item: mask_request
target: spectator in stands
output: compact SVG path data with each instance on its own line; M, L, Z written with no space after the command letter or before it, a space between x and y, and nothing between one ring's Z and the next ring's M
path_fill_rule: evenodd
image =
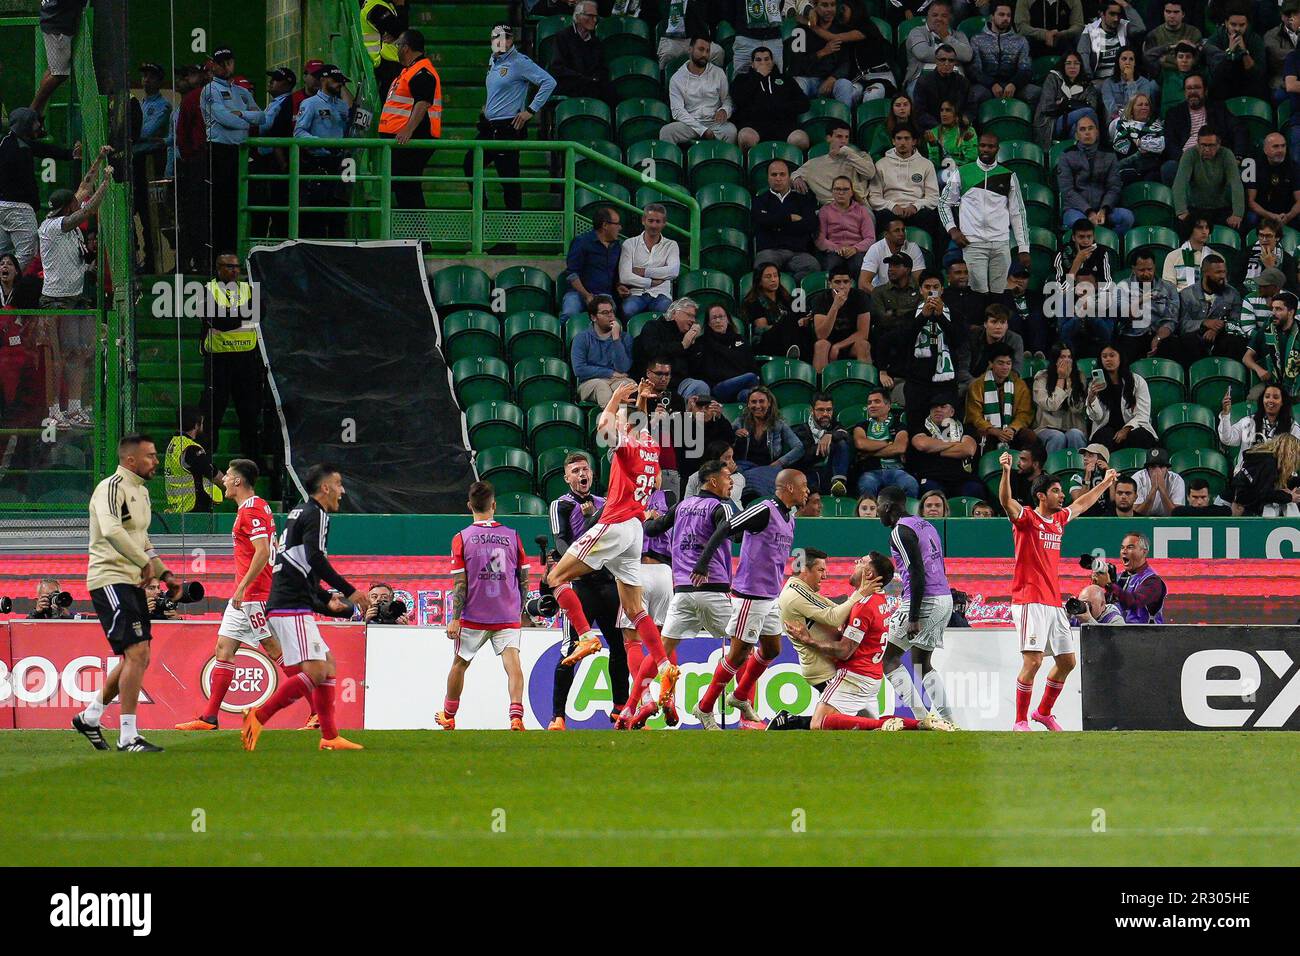
M706 383L711 396L721 402L745 402L751 389L759 384L758 368L747 340L737 329L725 306L715 303L708 308L706 322L699 336L687 352L692 377Z
M1102 481L1109 466L1110 451L1102 443L1092 443L1080 450L1084 466L1081 474L1076 474L1071 480L1068 495L1072 502L1085 492L1090 490ZM1110 495L1105 494L1081 516L1092 517L1104 516L1113 513L1115 495L1113 489ZM1132 516L1132 508L1134 501L1133 494L1130 490L1127 504L1128 514ZM1121 477L1118 481L1125 481L1132 485L1131 479Z
M940 489L931 489L922 494L918 503L917 512L919 516L932 520L947 518L951 516L951 511L947 495Z
M441 137L442 119L442 98L440 77L424 50L425 40L420 31L408 29L398 37L397 49L401 70L387 92L379 123L380 137L392 136L399 145ZM392 174L396 176L422 176L432 151L421 149L398 149L392 151ZM419 182L394 182L393 187L393 203L396 208L411 209L424 209L423 184Z
M643 379L650 388L646 407L650 418L649 428L660 445L660 466L664 475L662 489L675 494L679 491L683 454L688 436L684 427L684 416L688 411L688 404L676 390L678 374L677 365L669 356L657 356L645 363ZM694 414L700 410L698 395L691 395L689 413ZM704 398L708 402L707 391Z
M855 516L861 518L875 518L878 516L877 503L877 499L869 494L863 494L858 499L855 510Z
M998 344L988 350L989 362L986 371L972 380L965 402L965 421L967 433L974 433L978 440L981 453L1005 446L1021 448L1035 441L1031 427L1034 414L1030 390L1013 368L1012 348L1005 344Z
M925 13L925 23L913 28L907 36L905 42L907 69L904 82L906 90L915 98L914 86L922 71L935 68L939 47L946 45L952 49L961 73L972 62L974 54L969 39L963 33L952 28L952 5L946 0L933 0Z
M1077 279L1082 276L1091 276L1099 283L1107 284L1112 280L1115 250L1097 243L1095 237L1095 228L1092 218L1076 218L1071 227L1071 239L1062 248L1055 260L1054 266L1056 283L1066 283L1070 278Z
M1227 327L1237 323L1243 305L1241 295L1227 280L1226 265L1221 255L1212 252L1203 259L1201 282L1197 285L1188 287L1180 293L1180 323L1178 336L1161 344L1161 355L1175 359L1188 368L1196 360L1210 355L1223 356L1240 360L1247 346L1246 340Z
M179 433L170 440L164 455L163 468L166 499L166 512L174 514L193 513L212 513L215 504L222 500L223 474L216 467L208 450L203 443L205 436L205 417L198 407L186 407L181 412ZM205 439L211 445L211 435Z
M876 174L869 187L868 200L876 215L877 233L883 231L893 219L903 219L907 226L923 229L932 236L932 248L940 248L939 236L946 236L939 223L937 209L939 198L937 175L933 164L916 151L918 136L912 128L900 127L894 131L894 145L876 166Z
M776 69L771 49L764 46L754 50L751 70L737 76L731 93L737 110L732 120L738 129L738 143L745 151L762 141L784 141L803 151L809 148L809 136L799 125L799 118L808 111L809 101L796 80Z
M1043 475L1047 456L1047 452L1042 442L1034 441L1019 450L1016 459L1016 468L1011 475L1011 485L1012 497L1023 505L1029 505L1036 500L1032 492L1032 486L1036 479Z
M660 70L665 72L676 58L688 58L691 54L691 37L710 37L710 27L707 19L710 0L682 0L667 7L664 32L659 41L656 53ZM723 67L725 50L718 44L710 41L709 61L719 67Z
M1271 300L1272 321L1270 325L1261 325L1256 328L1242 359L1244 365L1258 377L1259 381L1251 390L1248 397L1255 401L1269 384L1281 385L1285 394L1291 396L1300 394L1300 334L1296 321L1296 296L1287 292L1278 292Z
M855 198L851 178L839 175L834 181L832 187L833 201L818 210L819 230L815 245L821 253L821 266L827 272L840 267L846 268L854 275L859 275L866 252L876 242L874 219L869 210Z
M972 109L976 110L989 99L1018 99L1034 103L1040 91L1031 86L1032 70L1029 41L1018 33L1013 25L1013 3L1009 0L992 0L988 5L988 20L984 28L971 41L973 56L970 69L971 88L970 101Z
M783 15L780 4L751 2L753 0L718 0L718 8L724 15L719 18L729 21L735 31L732 53L733 58L732 65L733 74L738 75L749 70L753 51L760 46L767 46L773 54L777 68L783 69L782 23Z
M1244 515L1274 517L1281 516L1294 517L1300 514L1300 441L1289 433L1282 433L1258 445L1245 455L1246 462L1241 472L1235 475L1229 492L1232 497L1232 512L1234 516Z
M1037 372L1033 378L1032 395L1035 410L1034 431L1048 454L1064 449L1076 449L1084 447L1087 424L1085 410L1087 391L1070 349L1058 343L1049 351L1047 367Z
M1093 116L1084 116L1075 123L1075 144L1060 155L1058 170L1058 186L1062 211L1062 223L1067 229L1080 219L1088 218L1096 225L1108 225L1122 237L1134 223L1133 215L1128 209L1118 206L1121 185L1115 155L1100 148L1098 123Z
M923 251L916 242L906 237L907 222L901 218L893 220L877 233L882 237L868 248L862 263L858 283L864 291L884 286L890 281L887 271L886 260L892 256L903 255L909 259L908 277L910 281L913 271L925 271L926 263Z
M1271 132L1264 137L1261 155L1254 164L1255 175L1251 181L1244 182L1246 206L1245 224L1247 228L1258 226L1264 220L1275 220L1281 225L1289 225L1300 213L1300 185L1294 160L1287 155L1287 141L1281 133Z
M1122 448L1153 448L1156 443L1156 435L1150 420L1151 410L1150 394L1145 378L1132 372L1117 348L1108 345L1102 348L1099 359L1104 376L1091 382L1088 389L1087 415L1093 424L1090 441L1104 445L1112 451Z
M601 100L611 99L614 95L609 83L609 72L602 47L595 33L599 18L596 0L580 0L574 5L572 25L555 35L552 57L548 72L556 81L556 95L570 97L585 97Z
M1248 96L1269 100L1271 95L1267 72L1267 55L1262 37L1251 28L1250 4L1238 1L1227 9L1227 17L1216 32L1206 39L1205 51L1210 71L1210 89L1221 98Z
M1233 405L1230 389L1226 389L1218 421L1218 438L1225 447L1237 447L1239 451L1233 474L1240 472L1244 464L1246 452L1260 443L1270 440L1279 434L1289 433L1300 439L1300 424L1293 420L1291 399L1278 384L1269 383L1264 386L1254 413L1241 416L1236 421L1232 421Z
M813 197L793 190L790 181L790 166L784 159L773 159L767 166L768 190L757 194L751 208L756 265L771 263L792 274L797 282L819 269L819 264L812 251L819 227L817 203Z
M930 411L922 420L923 424L911 437L911 448L908 454L909 471L919 480L921 491L940 490L952 497L964 495L985 497L984 487L972 476L972 459L977 455L977 446L975 438L967 434L959 421L954 418L956 397L950 393L935 392L929 400Z
M202 89L199 104L206 130L211 187L210 212L211 249L215 251L235 248L237 239L238 183L240 164L240 147L259 124L265 122L264 113L258 106L250 90L236 82L235 55L231 48L223 47L214 51L207 65L213 80Z
M912 98L904 93L893 96L890 109L882 123L873 124L865 146L865 151L874 159L879 159L893 144L893 133L900 126L916 126L913 116L914 108Z
M623 297L630 293L630 288L619 281L619 269L623 242L620 238L621 226L621 214L612 206L599 206L592 213L592 229L574 238L570 245L566 259L566 274L570 289L565 292L561 306L561 319L566 322L573 316L587 311L589 304L598 295Z
M263 393L266 371L258 346L258 314L253 302L254 288L243 278L241 261L232 251L224 250L216 258L216 277L207 284L203 315L204 336L201 347L205 356L205 388L204 419L213 425L206 433L208 452L215 452L227 408L233 400L240 432L240 451L244 457L258 461L260 453Z
M822 494L816 490L810 490L804 504L796 510L796 517L813 518L821 517L824 515Z
M887 356L894 356L884 363L892 372L896 368L903 373L905 406L908 422L921 421L933 407L929 402L934 394L960 393L971 379L969 368L969 339L966 327L953 319L945 303L942 284L938 273L925 272L920 281L921 304L910 322L900 322L892 335L882 338L882 347L888 346Z
M678 145L687 144L711 138L735 144L738 135L736 127L729 119L733 111L727 78L723 70L709 62L709 40L705 37L692 38L690 59L674 73L669 85L669 101L673 120L661 128L660 139Z
M1213 517L1228 517L1232 515L1231 506L1214 504L1208 480L1202 477L1197 477L1186 480L1186 490L1187 500L1186 504L1174 507L1172 517L1206 518Z
M292 118L295 119L303 101L312 96L320 89L319 74L326 64L323 60L313 58L306 61L303 67L303 76L304 84L303 89L294 92L291 99L293 112Z
M1134 48L1129 47L1120 50L1113 74L1099 83L1104 109L1104 118L1108 124L1117 119L1134 97L1140 94L1145 95L1151 101L1157 100L1159 91L1155 82L1138 71L1137 54Z
M781 284L781 272L775 265L767 264L756 267L750 288L741 303L742 316L752 335L759 337L759 348L763 354L779 355L811 361L813 338L811 321L805 312L796 313L793 308L793 299L790 292Z
M995 132L985 131L978 137L976 162L951 177L941 199L939 210L940 221L947 234L960 250L968 271L971 288L982 297L986 293L1000 294L1005 290L1010 264L1008 238L1013 239L1018 251L1018 261L1027 268L1031 265L1027 217L1017 174L998 163L999 139ZM959 223L956 210L965 205L964 229Z
M972 330L973 337L970 349L971 362L970 366L971 374L977 377L987 370L993 349L1005 345L1012 350L1012 367L1019 370L1024 364L1024 346L1022 337L1009 329L1009 316L1005 308L997 303L986 307L983 311L984 320L978 332ZM953 291L950 285L948 297Z
M1272 298L1283 290L1286 280L1280 269L1270 267L1259 271L1257 275L1247 279L1242 287L1243 306L1236 321L1229 323L1225 330L1226 334L1236 335L1248 343L1257 328L1270 326L1272 321L1271 302Z
M732 488L730 500L739 508L741 506L745 485L744 475L740 473L735 460L734 450L730 439L731 427L729 422L726 427L728 439L707 442L704 447L703 461L720 461L732 477ZM698 469L687 481L682 499L698 495L700 491L700 482Z
M1202 38L1201 30L1196 26L1186 22L1185 0L1165 0L1162 6L1163 23L1148 32L1144 44L1144 60L1149 74L1158 75L1162 69L1172 71L1176 69L1175 48L1181 43L1200 45Z
M1281 22L1264 33L1263 40L1266 57L1265 71L1272 95L1269 102L1277 103L1285 98L1284 77L1284 67L1286 56L1295 50L1300 39L1300 0L1284 0L1280 8Z
M1096 358L1101 348L1113 341L1121 312L1115 285L1101 285L1093 275L1079 275L1060 292L1066 303L1066 310L1059 322L1059 336L1080 358Z
M348 133L350 107L342 95L350 79L337 67L329 63L321 72L321 90L304 102L295 122L293 136L298 139L314 140L344 138ZM341 148L314 147L300 150L302 170L306 175L323 175L331 178L304 182L301 188L301 202L303 206L347 206L347 186L342 174L345 155ZM347 222L345 213L322 213L304 217L302 236L340 239L347 238Z
M1008 274L1006 290L999 295L993 294L988 297L990 303L1002 305L1007 311L1010 318L1009 328L1021 336L1028 351L1036 353L1045 351L1050 341L1048 323L1044 316L1044 291L1040 288L1029 289L1030 268L1018 259L1013 261Z
M850 438L848 429L841 424L835 412L833 400L829 394L820 392L813 395L808 419L793 424L792 430L803 446L804 454L793 466L804 472L811 490L842 498L847 492L847 478L850 460Z
M593 323L574 337L570 355L579 398L584 401L590 401L601 407L607 405L616 389L629 379L627 375L632 363L632 336L625 335L617 318L613 299L608 294L595 294L586 301L586 310Z
M930 161L935 166L941 191L962 166L975 161L978 153L978 138L967 117L960 110L960 102L945 98L938 107L937 124L927 129L922 138ZM921 98L922 91L918 91L918 103Z
M827 288L817 293L810 304L814 337L812 365L819 374L829 363L842 359L852 358L864 362L871 362L869 301L866 293L855 287L853 275L847 268L839 267L830 273Z
M22 276L17 257L11 253L0 254L0 422L6 427L20 427L36 423L44 417L43 394L37 387L36 377L38 366L33 346L38 319L23 316L18 310L38 307L40 282Z
M1274 219L1263 219L1259 223L1256 233L1256 240L1248 255L1246 271L1247 289L1253 279L1261 291L1264 284L1260 279L1263 273L1272 270L1280 274L1279 287L1295 283L1296 269L1296 259L1280 245L1281 228ZM1267 312L1267 302L1262 311ZM1293 277L1288 284L1287 276Z
M1073 48L1084 27L1084 17L1080 0L1017 0L1014 19L1017 32L1029 40L1032 57L1062 53Z
M526 139L526 124L545 107L556 87L556 79L515 47L513 28L507 24L497 24L491 31L491 55L487 71L485 104L477 119L476 139L511 141ZM483 154L483 166L494 165L499 177L505 179L520 177L520 154L516 151L488 151ZM520 182L502 184L505 208L509 210L522 210L522 188ZM466 153L463 169L471 190L475 188L473 180L474 151ZM513 253L513 244L506 244L501 253ZM534 85L538 89L529 102L528 95Z
M748 489L762 498L774 494L776 476L782 468L793 467L804 456L804 447L790 426L781 416L775 396L767 387L760 386L751 391L742 413L734 424L734 446L739 469L745 475Z
M1103 0L1098 18L1085 26L1079 38L1078 50L1082 58L1085 72L1099 83L1109 78L1115 73L1120 50L1131 45L1133 37L1139 36L1147 29L1136 8L1125 0Z
M1112 487L1110 505L1104 512L1105 516L1130 518L1138 517L1135 510L1136 500L1136 481L1131 477L1119 477Z
M1152 98L1146 93L1138 92L1129 99L1120 114L1110 122L1110 136L1113 150L1118 159L1118 169L1122 185L1142 180L1153 179L1160 169L1165 146L1164 126L1152 107Z
M71 150L41 141L45 134L41 117L30 109L19 107L10 112L8 129L0 143L0 254L14 252L23 270L38 255L37 223L35 210L39 200L36 172L36 160L46 158L64 160L80 158L80 142Z
M1156 354L1163 341L1178 331L1181 304L1180 295L1174 283L1156 277L1154 257L1149 249L1143 249L1134 256L1131 276L1126 288L1128 308L1122 312L1114 343L1127 363Z
M944 302L956 321L967 327L980 327L984 321L984 308L985 296L970 289L968 266L958 257L947 266L947 283L944 294Z
M1082 58L1075 50L1062 56L1059 64L1049 72L1044 81L1034 118L1035 140L1045 153L1049 150L1054 139L1069 137L1080 119L1090 116L1096 123L1105 110L1099 93L1084 70Z
M808 27L826 41L837 41L848 50L852 76L856 85L863 90L862 100L867 101L885 98L894 92L898 84L894 66L897 56L891 41L886 39L871 15L874 11L862 0L843 0L838 7L838 14L833 26L828 28L810 22Z
M693 396L686 400L682 420L680 448L675 449L678 467L682 476L688 478L693 477L704 463L710 460L708 448L719 446L729 450L733 435L732 425L724 413L722 404L714 396ZM693 421L687 421L687 416L693 416ZM730 468L735 469L733 457Z
M297 77L292 70L284 68L268 72L268 101L259 131L260 136L289 138L293 135L294 123L291 100ZM288 173L288 149L284 147L258 147L251 152L250 172L258 175ZM254 181L249 182L250 203L288 208L289 184L284 181ZM255 236L284 237L288 235L287 212L252 212L251 217L251 234Z
M39 116L43 115L46 105L56 90L71 74L74 42L79 30L82 13L88 0L42 0L40 7L40 30L43 37L47 66L30 107Z
M1204 213L1198 213L1195 217L1189 216L1187 222L1187 238L1180 247L1169 252L1165 257L1162 270L1162 278L1166 281L1173 283L1179 292L1200 282L1203 263L1207 254L1212 254L1214 250L1208 245L1211 232L1211 220Z
M838 0L816 0L810 13L808 26L796 26L794 36L803 38L802 49L792 46L791 74L806 97L832 97L852 109L863 99L864 88L852 81L856 74L850 48L838 39L829 40L824 37L834 27L838 12Z
M929 129L941 123L940 112L944 102L953 104L955 109L960 110L969 98L970 83L956 68L956 53L949 44L941 44L936 52L935 68L923 71L916 81L913 96L917 119L922 129Z
M877 385L870 390L866 406L867 418L855 425L852 431L852 439L856 456L853 468L858 472L857 491L864 497L870 496L872 503L882 488L897 485L909 498L919 495L919 483L903 468L903 456L908 452L909 434L899 413L893 411L888 389Z
M1237 160L1231 151L1222 146L1218 131L1207 125L1198 131L1196 149L1183 155L1179 163L1172 189L1175 212L1185 234L1197 217L1204 216L1210 223L1223 222L1234 230L1240 227L1245 211L1245 196Z
M883 261L887 280L884 285L874 287L871 291L868 310L871 316L871 325L869 337L873 358L881 373L881 380L890 388L893 383L885 367L894 365L892 352L898 351L889 347L889 343L896 338L900 330L911 323L922 301L921 294L913 280L912 258L902 253L886 257Z
M1171 515L1174 508L1185 503L1185 485L1182 477L1170 469L1169 453L1165 449L1157 447L1150 450L1145 467L1135 472L1133 476L1137 487L1137 503L1134 509L1138 515L1150 517L1166 517Z
M681 298L669 304L661 320L648 322L636 337L633 346L633 378L639 378L653 361L661 359L671 363L673 390L683 398L709 395L709 387L704 381L691 377L689 353L703 330L696 320L698 305L691 298Z
M643 232L624 241L621 246L618 273L619 284L632 290L623 303L624 317L629 318L644 311L665 311L671 301L674 281L680 273L680 254L677 242L662 235L667 219L665 207L659 203L651 203L644 207L642 219Z
M870 182L876 174L876 166L870 157L850 144L850 126L841 120L832 120L828 127L826 137L828 148L826 153L809 159L792 173L792 189L801 193L811 190L821 206L833 201L832 183L838 176L847 176L852 183L854 197L860 202L866 202Z
M1162 181L1167 185L1173 185L1183 157L1197 150L1199 132L1207 127L1220 133L1233 148L1228 151L1235 155L1244 155L1245 138L1240 126L1233 119L1221 102L1208 103L1205 97L1206 83L1199 74L1189 73L1183 79L1184 102L1167 109L1164 116L1165 136L1165 151L1161 174Z

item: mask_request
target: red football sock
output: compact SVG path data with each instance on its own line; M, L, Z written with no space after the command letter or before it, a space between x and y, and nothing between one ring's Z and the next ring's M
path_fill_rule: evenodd
M511 702L509 708L509 717L512 721L517 718L522 720L523 716L523 704L520 702Z
M580 638L592 629L579 599L571 583L567 583L555 588L554 596Z
M285 666L283 654L281 654L274 658L273 663L283 671L288 674L291 670Z
M770 661L762 657L760 651L755 650L749 657L739 675L735 689L733 693L738 699L742 699L752 702L757 679L769 665Z
M624 640L629 675L635 680L640 671L644 656L644 650L638 638Z
M225 697L235 673L235 664L219 661L214 666L211 675L211 691L208 703L208 710L204 715L204 719L211 723L217 723L221 705Z
M1064 686L1064 682L1057 682L1047 678L1044 694L1037 709L1038 714L1045 716L1050 715L1055 702Z
M454 717L458 711L459 703L458 699L445 698L443 710L446 715Z
M717 699L727 684L736 673L736 669L724 656L716 668L711 682L699 701L699 709L705 712L712 711L716 704Z
M1016 723L1027 721L1032 691L1032 684L1026 684L1018 680L1016 686Z
M634 709L639 705L657 671L653 657L643 657L639 668L634 677L631 693L628 697L628 703Z
M338 731L335 719L334 708L336 693L336 683L333 678L329 678L315 688L312 695L313 710L318 715L321 735L322 739L331 740L338 736Z
M881 728L887 718L872 718L834 713L824 717L820 729L831 730L873 730ZM913 730L917 728L917 720L912 718L898 718L903 721L904 729Z
M666 655L659 630L653 621L643 609L633 620L633 625L644 646L646 651L653 659L657 667L661 665L666 661Z
M281 684L270 700L256 711L255 716L260 723L266 724L276 713L295 702L300 698L312 693L315 688L314 682L305 673L299 672Z

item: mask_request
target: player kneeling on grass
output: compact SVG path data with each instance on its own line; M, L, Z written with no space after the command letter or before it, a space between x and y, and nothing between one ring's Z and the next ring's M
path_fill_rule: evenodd
M454 659L448 675L444 708L434 717L442 729L454 730L465 674L474 656L488 641L501 659L508 681L510 730L523 731L523 673L519 655L521 618L528 589L528 561L518 532L494 521L496 503L493 485L483 480L470 485L468 504L474 522L453 537L451 570L456 582L451 596L447 637L454 641Z

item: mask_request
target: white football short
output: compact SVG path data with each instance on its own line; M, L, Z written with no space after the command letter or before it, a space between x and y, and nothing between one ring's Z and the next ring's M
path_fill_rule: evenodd
M69 76L71 72L71 66L73 43L73 37L69 35L50 33L43 33L44 43L47 60L47 67L51 75L58 76Z
M235 608L229 601L224 609L218 636L235 639L241 643L256 647L266 638L271 636L264 602L243 601L241 608Z
M615 524L595 523L572 544L567 553L573 555L594 570L607 569L616 580L631 586L640 586L642 582L641 559L643 548L643 526L641 520L629 519Z
M1046 653L1050 656L1076 653L1076 643L1067 615L1063 607L1036 603L1011 605L1012 621L1019 637L1021 651Z
M282 649L285 667L299 665L308 660L325 661L330 650L322 637L314 617L310 614L281 614L268 616L267 621L271 635L277 639Z
M508 648L519 649L521 632L519 627L497 630L475 629L462 627L459 638L454 642L454 650L459 657L467 662L471 661L481 648L490 641L494 652L499 656Z
M668 565L658 564L642 564L641 570L644 605L651 619L661 630L667 618L673 595L672 569ZM631 628L632 624L620 607L617 627L622 628Z
M950 594L922 597L918 634L910 636L907 631L910 607L906 599L901 601L887 622L887 641L905 650L912 646L929 652L943 647L944 633L953 612L953 600Z
M869 717L879 717L879 692L881 685L881 680L840 668L824 689L818 702L828 705L839 713L847 715L860 715L864 710Z
M761 635L781 635L784 630L779 606L776 599L766 599L746 598L733 595L731 599L732 612L727 625L727 634L733 637L740 637L743 642L750 644L757 644Z
M726 640L728 624L732 613L731 598L727 593L715 591L692 591L672 594L666 620L661 630L664 637L679 640L700 637L702 632L720 640Z

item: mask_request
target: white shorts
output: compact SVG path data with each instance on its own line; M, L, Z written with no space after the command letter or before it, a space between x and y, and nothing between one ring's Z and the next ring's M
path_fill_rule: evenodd
M1046 653L1050 656L1076 653L1076 643L1064 608L1050 605L1033 603L1020 605L1011 604L1011 617L1019 637L1021 651Z
M643 548L643 526L640 520L629 519L615 524L596 523L575 541L566 553L573 555L594 570L607 569L616 580L631 586L641 586L641 559Z
M224 610L218 636L232 638L242 643L255 647L259 646L262 640L271 636L264 603L252 601L242 601L242 608L236 608L228 602Z
M901 601L887 622L887 641L905 650L912 646L922 650L931 651L943 648L944 634L953 610L953 601L951 595L922 597L918 634L910 636L907 631L911 607L906 600Z
M841 714L850 715L857 715L864 711L871 717L879 717L879 691L881 684L881 679L872 678L844 669L838 669L835 675L828 683L820 696L819 703L826 704Z
M71 35L43 33L44 43L47 60L47 67L51 75L64 76L70 76L73 39Z
M672 594L666 620L661 630L664 637L679 640L698 637L704 632L720 640L725 640L732 611L731 600L727 593L715 591L694 591Z
M267 620L271 636L275 637L281 645L285 667L299 665L308 660L325 661L330 650L321 636L316 621L311 614L286 614L284 615L268 615Z
M781 635L783 631L781 612L776 599L767 599L745 598L733 595L731 599L731 615L727 624L727 635L734 637L739 637L744 643L757 644L761 635Z
M666 621L673 596L672 568L662 564L642 564L641 569L644 606L652 621L661 628ZM617 626L621 629L634 626L620 607Z
M508 648L519 649L521 632L519 627L496 630L474 629L462 627L459 638L453 643L456 655L467 662L471 661L481 648L490 640L495 653L499 656Z

